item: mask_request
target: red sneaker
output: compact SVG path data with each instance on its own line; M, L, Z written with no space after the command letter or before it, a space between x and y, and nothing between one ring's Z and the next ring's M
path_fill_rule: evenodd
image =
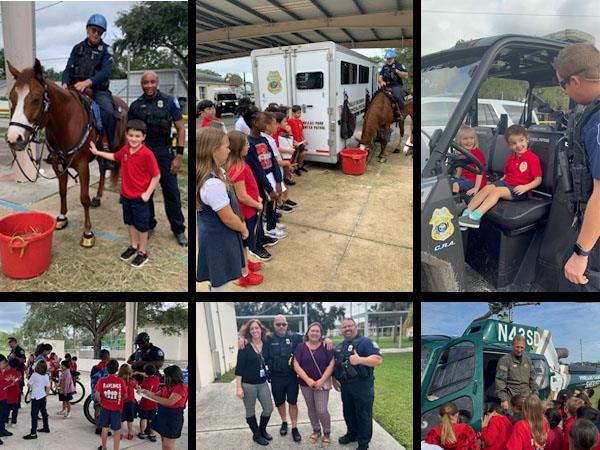
M127 439L128 440L133 440L133 436L134 438L133 434L128 434Z
M241 276L238 280L234 281L235 284L242 287L257 285L261 284L263 280L263 276L262 275L249 272L247 276L245 277Z
M263 264L259 262L255 262L248 260L248 267L251 272L256 272L260 271L263 267Z

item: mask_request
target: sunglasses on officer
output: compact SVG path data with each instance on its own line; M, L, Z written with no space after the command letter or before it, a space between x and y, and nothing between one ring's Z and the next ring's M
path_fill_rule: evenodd
M278 327L285 327L289 324L285 323L276 323L275 326Z
M579 70L566 77L561 81L559 82L560 86L564 89L566 89L566 85L569 84L572 78L572 76L579 75L587 70L585 69L579 69Z
M89 26L91 27L88 27L89 32L93 34L97 34L101 35L104 33L104 29L95 27L93 26Z

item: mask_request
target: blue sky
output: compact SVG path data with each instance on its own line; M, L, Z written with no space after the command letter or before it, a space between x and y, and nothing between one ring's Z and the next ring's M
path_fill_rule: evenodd
M600 322L600 303L583 303L567 302L557 303L543 302L538 306L523 306L513 309L513 321L521 324L535 326L550 330L553 337L553 342L556 347L568 347L570 354L568 361L573 363L580 360L580 337L583 342L583 359L589 361L600 361L600 336L598 323ZM421 334L434 334L461 335L465 329L473 319L482 315L489 310L487 302L421 302Z
M24 321L26 313L26 302L0 302L0 331L9 332L20 326Z

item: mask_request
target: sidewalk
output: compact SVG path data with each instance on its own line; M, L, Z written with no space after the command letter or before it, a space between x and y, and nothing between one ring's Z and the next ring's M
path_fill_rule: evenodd
M292 427L288 415L288 421L290 428L286 437L279 436L279 429L281 422L278 412L275 408L268 427L269 433L274 436L269 446L261 446L253 442L251 433L245 421L244 407L241 401L235 394L235 382L227 384L215 383L203 388L196 396L197 400L196 415L196 450L236 450L273 448L280 449L310 449L314 450L320 448L320 444L311 444L308 439L312 431L307 414L306 406L301 391L298 398L299 412L299 431L302 436L302 440L299 444L293 441L290 432ZM355 449L357 444L353 443L345 446L339 445L337 439L346 433L346 426L343 417L340 393L332 389L330 396L329 405L332 421L332 428L330 449ZM373 438L370 444L370 449L403 450L402 446L387 433L378 423L373 422ZM257 401L257 416L260 415L261 408Z
M413 347L410 347L406 348L394 348L380 349L381 354L392 353L412 353L413 351Z

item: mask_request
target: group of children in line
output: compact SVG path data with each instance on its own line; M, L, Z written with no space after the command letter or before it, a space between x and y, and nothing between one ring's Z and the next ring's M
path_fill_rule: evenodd
M497 403L487 403L480 433L476 433L467 423L461 423L459 411L456 405L451 402L444 404L440 409L440 424L431 428L424 439L428 450L433 450L434 446L446 450L478 450L482 447L487 450L597 450L600 446L600 411L592 407L589 398L593 396L593 389L587 389L583 391L577 390L571 392L564 390L559 393L556 401L541 401L537 395L532 395L526 398L520 395L514 396L511 400L511 412L505 410Z
M210 281L212 291L226 291L229 281L243 287L261 284L264 278L259 272L263 267L262 262L269 261L273 257L265 248L278 244L279 240L287 237L287 226L279 221L282 215L291 213L299 205L290 199L287 186L296 184L292 179L292 174L299 176L308 171L304 166L307 142L303 135L304 125L301 118L302 110L297 104L291 107L292 117L288 117L289 108L271 103L263 113L247 102L240 107L234 131L225 134L223 124L214 119L214 104L206 99L198 105L202 116L201 127L197 133L196 200L199 249L197 271L197 281ZM257 261L249 260L250 255Z
M502 199L510 201L521 201L531 198L533 189L537 188L542 182L542 171L539 158L530 150L527 130L519 125L512 125L505 131L505 139L507 144L513 152L508 158L504 167L503 175L499 180L487 182L486 159L478 144L477 136L473 128L466 126L461 126L455 139L456 143L470 152L480 163L484 170L480 175L473 172L478 169L474 163L467 164L469 169L458 168L455 176L451 178L453 193L464 192L467 196L472 197L458 221L462 231L468 228L479 228L482 216L486 213Z
M95 367L98 377L93 388L95 400L99 403L98 431L101 435L102 445L97 449L105 450L109 429L114 431L114 449L118 450L121 439L125 439L121 434L121 423L127 422L127 440L133 440L133 422L137 415L140 419L140 439L148 439L153 442L157 440L154 431L161 435L163 450L173 450L183 428L184 412L188 394L181 369L177 366L170 366L164 369L165 383L164 387L160 388L160 379L154 366L148 363L144 368L144 373L135 373L127 363L120 366L117 360L109 359L109 351L103 350L103 360ZM40 353L36 359L32 353L25 365L15 358L7 360L5 356L0 354L0 437L13 436L5 427L10 421L15 428L21 397L24 373L28 374L27 385L30 389L31 401L31 429L25 440L38 439L38 433L50 433L46 399L53 379L57 380L57 387L62 408L57 414L67 419L71 417L71 403L75 389L74 380L79 374L77 370L77 358L66 354L64 359L57 366L58 356ZM135 397L136 391L143 396L138 405ZM37 428L40 414L43 424L42 428ZM12 411L12 418L8 417ZM0 438L0 445L4 444Z

